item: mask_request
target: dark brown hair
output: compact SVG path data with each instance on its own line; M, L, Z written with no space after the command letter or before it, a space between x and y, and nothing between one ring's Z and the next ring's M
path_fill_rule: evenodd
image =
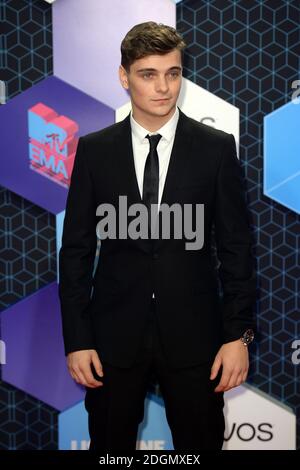
M121 64L128 73L131 65L131 64L137 60L153 54L165 54L175 49L179 50L183 60L183 51L186 46L186 44L180 34L173 27L159 23L150 21L135 25L125 36L121 44Z

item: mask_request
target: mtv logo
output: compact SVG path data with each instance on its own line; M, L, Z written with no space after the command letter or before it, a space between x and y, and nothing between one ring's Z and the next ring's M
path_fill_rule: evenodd
M72 170L73 168L75 155L78 142L78 137L75 136L79 129L78 124L74 121L65 116L60 115L51 108L39 102L28 110L29 149L30 168L44 176L65 187L69 187Z

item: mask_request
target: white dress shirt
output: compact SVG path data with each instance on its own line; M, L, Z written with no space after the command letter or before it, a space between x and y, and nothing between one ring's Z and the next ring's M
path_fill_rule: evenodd
M176 106L175 112L169 120L161 128L154 132L150 132L139 124L133 117L131 111L130 118L134 161L136 176L140 193L142 199L143 193L143 181L145 164L150 149L150 145L149 141L146 137L146 135L160 134L162 136L157 146L157 150L159 161L159 182L158 205L158 211L160 204L166 177L174 140L179 114L178 107Z

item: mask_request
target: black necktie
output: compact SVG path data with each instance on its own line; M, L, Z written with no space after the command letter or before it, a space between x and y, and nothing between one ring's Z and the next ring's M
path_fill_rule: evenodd
M150 146L150 150L148 154L146 162L144 171L143 190L143 203L148 207L148 212L149 228L151 228L151 204L158 204L159 177L159 161L158 157L157 148L158 143L162 136L160 134L150 135L149 134L145 137L149 139Z

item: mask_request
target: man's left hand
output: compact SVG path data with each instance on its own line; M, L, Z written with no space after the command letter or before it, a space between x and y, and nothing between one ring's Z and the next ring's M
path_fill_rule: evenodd
M219 383L214 390L216 392L224 392L240 385L245 382L248 374L249 364L249 359L248 348L243 345L240 339L236 340L222 345L215 358L211 371L210 379L214 380L218 373L221 366L222 366L222 375Z

